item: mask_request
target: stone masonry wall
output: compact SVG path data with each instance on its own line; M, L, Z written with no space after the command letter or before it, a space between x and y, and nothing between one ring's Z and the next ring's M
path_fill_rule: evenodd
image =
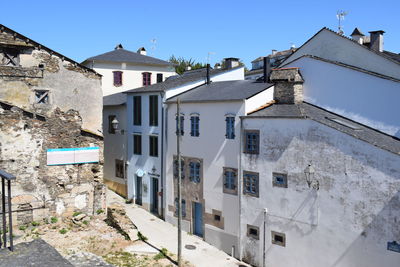
M102 182L103 176L103 141L101 137L82 131L82 119L77 111L71 110L64 112L57 108L47 117L37 117L32 113L25 111L14 106L2 104L0 110L0 168L15 175L17 179L12 184L12 209L18 211L13 217L20 224L50 216L71 216L74 211L81 211L92 215L96 210L105 208L105 188ZM52 166L47 166L47 149L54 148L89 147L96 146L100 147L100 163Z

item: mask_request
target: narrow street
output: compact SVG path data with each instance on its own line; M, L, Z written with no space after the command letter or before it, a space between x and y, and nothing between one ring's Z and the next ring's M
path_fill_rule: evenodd
M142 234L148 238L148 242L159 249L164 248L177 255L177 227L174 226L162 220L143 209L138 207L133 204L125 204L125 199L121 197L109 189L107 192L107 204L115 203L116 202L124 206L126 210L126 213ZM182 252L184 261L188 261L197 267L223 266L232 267L242 266L244 267L248 265L239 261L205 242L196 236L183 232L182 239L183 248ZM188 249L184 247L188 245L195 246L195 249Z

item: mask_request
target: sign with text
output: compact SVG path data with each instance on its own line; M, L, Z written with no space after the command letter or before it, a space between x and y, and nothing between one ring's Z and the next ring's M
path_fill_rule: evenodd
M99 163L99 147L84 147L82 148L69 148L47 149L47 165L60 165L72 164L95 163Z

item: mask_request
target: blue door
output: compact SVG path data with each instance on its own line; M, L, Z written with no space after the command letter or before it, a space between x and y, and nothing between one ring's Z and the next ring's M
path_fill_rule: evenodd
M203 213L202 204L197 202L194 202L194 234L200 237L203 237Z

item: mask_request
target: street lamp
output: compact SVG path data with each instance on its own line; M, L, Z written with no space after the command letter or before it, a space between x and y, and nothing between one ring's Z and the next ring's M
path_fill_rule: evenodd
M111 122L113 130L118 133L118 132L122 134L124 134L124 130L118 130L119 124L119 122L116 117L111 121Z
M306 181L307 183L309 188L312 187L314 189L319 190L319 182L318 180L314 178L315 172L315 170L311 164L310 164L305 168L304 172L306 177Z

